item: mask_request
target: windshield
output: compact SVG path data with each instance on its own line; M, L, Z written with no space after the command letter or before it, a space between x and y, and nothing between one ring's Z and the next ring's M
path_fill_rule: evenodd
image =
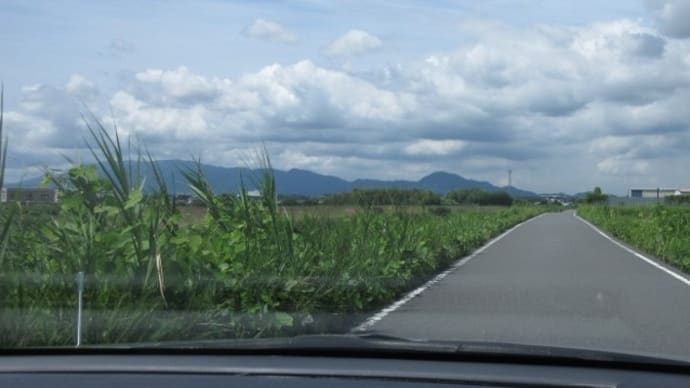
M690 179L687 173L690 132L690 4L685 0L593 1L271 1L69 2L0 0L2 108L0 158L0 348L232 341L322 334L381 335L409 340L515 344L609 351L690 360Z

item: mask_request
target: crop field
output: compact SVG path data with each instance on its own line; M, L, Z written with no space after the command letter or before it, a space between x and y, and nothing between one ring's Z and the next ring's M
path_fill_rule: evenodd
M155 191L144 191L138 166L142 163L156 163L141 156L129 163L117 138L110 138L103 128L92 130L97 146L98 166L77 165L64 174L49 177L61 190L60 204L49 206L23 206L11 203L0 208L0 346L74 345L77 300L76 273L84 272L82 344L94 344L187 339L233 338L345 331L362 317L392 301L506 229L549 208L529 206L442 211L419 208L413 211L364 207L337 211L308 211L297 216L278 205L275 184L269 168L263 177L261 198L250 198L243 189L237 196L215 196L200 170L183 171L189 185L204 205L203 210L196 209L191 221L171 199L159 174Z
M606 206L600 205L584 206L578 207L578 214L618 238L633 246L649 253L690 274L690 207L680 205L660 205L653 206Z

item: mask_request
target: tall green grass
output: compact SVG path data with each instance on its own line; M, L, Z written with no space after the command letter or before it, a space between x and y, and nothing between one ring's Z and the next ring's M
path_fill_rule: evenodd
M261 198L251 199L245 189L231 196L214 193L199 166L182 172L189 185L209 210L200 222L185 223L169 197L163 177L150 156L106 130L97 120L88 123L96 165L76 165L63 174L52 174L48 178L61 189L60 205L33 212L31 207L10 222L12 231L7 240L6 259L0 267L0 346L73 345L76 298L74 275L81 270L87 274L84 295L84 344L218 338L235 338L345 331L365 315L386 304L509 227L546 210L535 206L445 213L391 211L381 212L371 207L362 207L352 214L338 217L303 216L294 221L278 204L277 190L267 153L262 154L263 174L254 178L260 183ZM141 172L145 163L152 164L157 182L144 182Z
M664 260L670 264L690 274L690 208L683 205L665 205L659 204L654 206L617 206L595 205L578 207L578 214L608 232L633 246L643 250Z

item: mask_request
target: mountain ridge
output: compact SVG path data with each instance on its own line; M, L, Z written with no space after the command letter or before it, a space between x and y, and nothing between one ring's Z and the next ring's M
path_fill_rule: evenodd
M537 197L536 193L510 186L496 186L487 181L469 179L457 174L441 171L436 171L425 176L416 181L408 180L386 180L361 178L349 181L335 176L317 173L309 170L293 168L288 170L273 169L278 194L291 195L318 196L349 191L356 188L379 188L424 189L433 191L440 194L444 194L451 190L476 188L488 191L505 191L515 197ZM262 168L254 169L243 167L225 167L206 164L201 164L201 169L215 192L234 192L238 191L243 181L248 190L255 190L258 186L258 177L263 170ZM193 169L197 168L195 162L178 160L159 160L157 162L168 187L169 191L181 194L187 194L192 193L180 171ZM8 187L37 187L40 183L41 178L32 178L24 181L20 184L8 184ZM147 182L155 182L155 178L148 164L144 164L142 168L142 174Z

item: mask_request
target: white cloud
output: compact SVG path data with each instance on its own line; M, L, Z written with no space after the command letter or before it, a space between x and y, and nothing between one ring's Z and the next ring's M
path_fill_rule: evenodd
M112 96L110 103L113 108L120 111L136 111L141 109L144 107L144 103L136 99L135 97L128 93L123 91L118 91Z
M597 164L597 168L602 172L608 175L622 176L643 175L649 172L649 162L642 160L626 159L618 157L611 157L603 160Z
M91 89L95 87L95 85L84 77L78 74L75 74L71 76L66 85L66 90L71 93L77 93L83 90L87 89Z
M373 122L398 122L416 106L415 97L408 93L395 93L376 86L366 81L338 71L321 68L308 61L302 61L290 66L275 65L267 67L256 73L247 75L237 81L236 89L231 89L231 93L238 89L245 93L253 93L259 105L254 109L275 124L298 128L320 126L354 127Z
M466 147L466 142L458 140L434 140L423 139L414 142L404 147L404 152L411 155L436 155L441 156L451 154L459 151Z
M133 96L125 92L120 91L115 94L110 102L120 129L124 135L139 135L144 138L153 138L157 143L163 138L171 138L180 141L186 141L190 139L202 138L207 134L208 126L206 119L207 112L203 105L199 104L188 107L179 108L164 106L152 106L138 100Z
M382 45L382 41L377 37L363 30L353 29L344 34L329 45L325 52L330 56L340 56L345 57L359 55L380 48Z
M293 44L298 42L298 36L293 32L289 30L277 23L259 18L254 21L254 22L243 29L242 33L247 36L264 40L282 43Z
M135 74L135 79L143 84L146 84L145 88L152 86L154 91L161 94L161 96L169 96L177 99L192 98L212 98L217 93L216 84L213 80L210 80L203 76L194 73L182 66L175 70L165 71L158 69L149 69Z

